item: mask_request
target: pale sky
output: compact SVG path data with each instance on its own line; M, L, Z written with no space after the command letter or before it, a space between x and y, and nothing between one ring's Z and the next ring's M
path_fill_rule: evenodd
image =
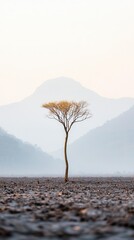
M0 105L20 100L31 94L38 86L46 80L62 76L71 77L78 81L84 86L99 93L104 96L116 98L123 97L134 97L134 0L0 0Z

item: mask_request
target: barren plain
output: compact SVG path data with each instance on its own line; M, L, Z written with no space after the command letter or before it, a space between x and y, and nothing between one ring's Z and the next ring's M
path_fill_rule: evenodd
M0 178L0 239L19 240L29 240L48 239L57 240L64 239L75 240L73 239L90 240L104 239L111 240L134 239L134 178L96 178L70 178L69 182L65 184L62 178Z

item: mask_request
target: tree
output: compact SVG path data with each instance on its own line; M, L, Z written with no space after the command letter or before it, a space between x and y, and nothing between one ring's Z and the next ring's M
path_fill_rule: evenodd
M66 183L68 180L68 174L69 166L67 156L67 145L69 132L74 123L82 122L83 121L91 117L91 115L87 107L88 106L87 102L83 101L78 102L70 101L60 101L58 102L51 102L43 104L42 107L43 107L49 110L49 115L47 116L51 119L54 119L61 123L63 125L65 132L65 133L64 154L66 167L65 171L65 175L64 179Z

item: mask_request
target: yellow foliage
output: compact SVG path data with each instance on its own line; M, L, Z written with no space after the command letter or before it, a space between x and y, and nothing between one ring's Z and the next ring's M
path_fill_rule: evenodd
M42 105L42 107L49 109L51 112L51 109L54 109L52 108L60 110L62 112L63 111L64 112L68 112L73 103L73 102L64 101L61 101L57 102L50 102Z
M77 102L73 101L69 101L63 100L64 101L52 102L46 103L41 106L49 110L49 118L54 119L58 121L63 124L65 131L69 131L74 123L77 122L83 121L88 118L91 117L91 113L90 115L88 108L87 110L88 103L84 101Z

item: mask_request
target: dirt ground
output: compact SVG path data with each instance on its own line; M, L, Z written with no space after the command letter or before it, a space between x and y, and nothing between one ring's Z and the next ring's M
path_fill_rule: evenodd
M61 178L0 178L0 239L19 240L53 239L54 240L67 239L72 240L74 239L89 240L105 239L110 240L134 239L134 178L71 178L69 182L65 184Z

